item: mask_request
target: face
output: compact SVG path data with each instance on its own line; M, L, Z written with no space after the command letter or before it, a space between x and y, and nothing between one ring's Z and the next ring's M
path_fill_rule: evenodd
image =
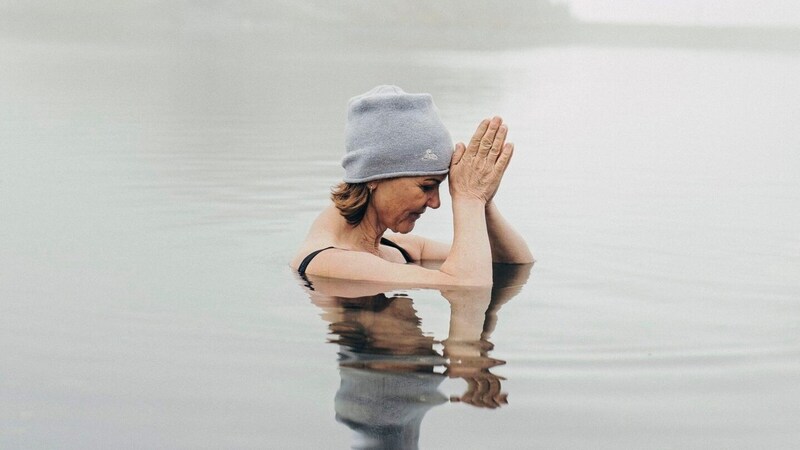
M416 222L428 207L435 209L440 206L439 189L441 182L445 179L445 175L432 175L434 176L404 177L382 180L375 183L371 199L379 220L383 226L397 233L409 233L414 227Z

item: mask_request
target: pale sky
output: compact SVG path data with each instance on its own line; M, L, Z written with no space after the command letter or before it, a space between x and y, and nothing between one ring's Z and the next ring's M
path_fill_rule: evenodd
M660 0L568 0L571 10L577 18L589 21L610 21L681 24L726 25L789 25L800 26L800 1L792 0Z

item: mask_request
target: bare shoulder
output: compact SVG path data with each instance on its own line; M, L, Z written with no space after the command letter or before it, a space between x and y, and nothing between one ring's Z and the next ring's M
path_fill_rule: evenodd
M332 245L310 245L306 242L296 253L288 265L294 270L298 270L305 259L309 257L316 259L316 255L320 254L324 251L333 250Z
M326 209L316 218L309 229L306 237L290 263L291 268L297 269L305 258L309 255L318 250L326 249L330 247L335 247L335 235L331 232L333 221L330 210Z

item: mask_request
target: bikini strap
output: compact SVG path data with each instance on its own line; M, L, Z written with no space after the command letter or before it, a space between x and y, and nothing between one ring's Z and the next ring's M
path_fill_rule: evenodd
M298 272L301 276L305 276L305 272L307 267L314 258L321 252L336 247L331 246L324 248L320 249L313 252L308 255L303 259L298 268ZM382 237L380 242L384 245L394 248L400 251L406 262L412 262L413 258L408 254L408 252L397 244L390 240Z
M313 259L315 257L321 252L335 247L332 246L321 249L317 250L311 253L304 258L300 264L298 268L298 273L303 277L305 277L305 272L308 266Z
M390 240L382 237L380 243L387 246L392 247L400 251L402 255L406 261L408 263L413 261L413 259L407 251L397 244Z

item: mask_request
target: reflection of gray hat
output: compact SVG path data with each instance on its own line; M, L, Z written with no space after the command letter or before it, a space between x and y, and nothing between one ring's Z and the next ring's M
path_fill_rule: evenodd
M346 153L341 164L346 170L344 181L350 183L360 183L378 179L406 176L441 175L447 173L453 152L453 145L449 132L439 118L431 96L427 94L407 94L398 86L383 85L376 87L364 94L354 97L349 101L346 131Z
M358 369L340 366L341 383L335 398L336 419L343 422L359 433L360 437L366 441L361 443L370 448L417 448L421 423L426 412L434 406L446 402L447 398L437 388L445 376L436 373L386 372Z

